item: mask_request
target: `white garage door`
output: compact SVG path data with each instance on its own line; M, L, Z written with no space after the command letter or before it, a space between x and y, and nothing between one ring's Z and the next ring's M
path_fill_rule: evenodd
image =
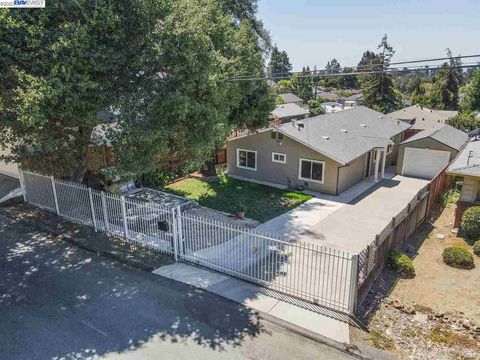
M436 150L412 148L406 147L405 149L403 162L402 175L421 178L430 179L434 178L435 176L449 164L450 152Z

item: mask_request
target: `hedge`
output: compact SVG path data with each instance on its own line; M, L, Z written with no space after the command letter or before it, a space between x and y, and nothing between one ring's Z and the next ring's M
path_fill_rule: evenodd
M404 276L411 277L415 276L415 271L413 263L411 259L407 255L400 251L390 251L388 257L388 264L391 269L403 275Z
M461 224L462 228L466 233L469 238L473 240L476 240L480 238L480 206L474 206L469 208L463 213L462 218L462 222Z
M448 247L444 249L442 257L444 262L448 265L456 268L469 269L474 268L474 259L472 254L466 249L462 247L458 247L452 246L453 247Z

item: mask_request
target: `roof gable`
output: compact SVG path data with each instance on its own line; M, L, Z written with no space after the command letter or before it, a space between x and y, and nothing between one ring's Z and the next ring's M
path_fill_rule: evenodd
M402 143L404 144L411 143L411 142L427 138L433 139L451 148L456 150L460 150L464 144L468 141L468 134L449 125L443 125L437 128L433 128L419 132Z

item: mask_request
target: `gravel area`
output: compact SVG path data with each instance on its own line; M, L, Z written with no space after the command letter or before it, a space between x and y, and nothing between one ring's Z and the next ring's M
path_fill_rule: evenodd
M366 326L363 330L358 327L351 327L351 338L354 344L368 344L384 350L391 351L402 359L480 359L480 257L475 257L476 268L468 270L452 268L442 262L443 248L454 245L470 249L470 245L454 231L453 224L455 205L448 205L445 209L437 208L431 222L425 222L405 245L403 250L413 259L416 275L412 278L399 278L397 274L387 268L382 272L360 308L358 320Z

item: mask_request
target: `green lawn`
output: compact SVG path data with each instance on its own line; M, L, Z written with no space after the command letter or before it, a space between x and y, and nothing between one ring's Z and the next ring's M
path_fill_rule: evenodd
M164 190L197 201L200 205L214 209L234 214L238 211L243 203L245 210L245 216L249 218L264 222L300 205L313 197L309 195L281 189L279 189L244 181L228 178L222 178L218 181L206 182L196 179L188 178L165 187Z

